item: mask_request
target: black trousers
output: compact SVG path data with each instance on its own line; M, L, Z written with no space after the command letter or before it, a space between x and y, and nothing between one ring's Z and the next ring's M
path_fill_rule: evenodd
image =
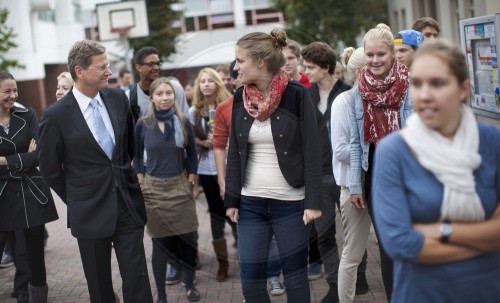
M205 194L209 208L211 226L212 238L216 240L224 238L224 232L225 222L227 221L231 227L234 235L236 232L236 223L232 222L225 214L224 203L220 195L220 189L217 180L217 176L207 175L199 175L199 180Z
M98 239L77 239L79 247L84 271L87 282L90 295L90 301L93 303L115 303L115 297L112 283L111 262L111 253L113 245L118 263L123 285L123 297L125 303L133 303L140 302L153 303L143 243L144 232L144 228L136 224L127 208L123 199L117 190L119 196L118 199L118 216L116 229L114 234L110 237Z
M30 281L30 269L29 264L27 258L27 253L25 237L23 230L17 230L13 232L9 242L14 258L14 263L16 268L15 272L13 292L17 294L28 294L28 285Z
M43 237L44 229L44 225L39 225L41 226L32 227L25 229L21 232L25 238L26 248L26 257L30 273L31 271L30 282L33 286L46 286L46 272L44 254L44 241ZM8 236L14 234L9 231L0 231L0 251L3 252ZM10 248L15 251L15 244ZM15 257L15 252L13 251L14 259Z
M186 291L191 289L193 286L194 276L196 264L197 246L197 232L193 232L189 233L161 238L152 238L153 243L152 258L152 267L158 294L158 300L166 300L165 282L166 280L166 271L167 257L172 260L179 266L178 270L182 270L182 276Z

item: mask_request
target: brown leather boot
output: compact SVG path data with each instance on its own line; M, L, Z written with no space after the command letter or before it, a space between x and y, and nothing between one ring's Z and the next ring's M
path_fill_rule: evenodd
M220 282L224 281L228 276L228 265L229 267L228 258L228 253L226 239L222 239L214 240L212 241L217 260L219 264L219 266L216 277L216 280Z

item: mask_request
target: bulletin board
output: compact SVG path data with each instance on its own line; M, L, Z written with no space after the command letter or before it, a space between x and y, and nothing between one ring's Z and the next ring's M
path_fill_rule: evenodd
M500 39L500 14L485 16L460 20L461 43L466 55L470 75L471 87L470 106L477 114L500 120L500 88L497 49Z

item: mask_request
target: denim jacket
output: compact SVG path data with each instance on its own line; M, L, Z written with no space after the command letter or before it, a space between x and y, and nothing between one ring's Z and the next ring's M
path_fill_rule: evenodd
M362 194L362 186L361 169L367 172L368 166L369 144L364 143L364 115L363 102L361 96L358 91L357 87L353 89L352 94L354 100L351 104L350 119L351 117L351 134L350 145L351 149L350 154L350 185L349 187L351 194ZM407 91L405 99L400 109L400 116L402 129L406 126L406 122L408 118L413 112L413 108Z

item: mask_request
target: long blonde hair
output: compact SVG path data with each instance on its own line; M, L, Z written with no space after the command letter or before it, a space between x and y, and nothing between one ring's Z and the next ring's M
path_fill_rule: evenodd
M154 93L158 87L162 84L166 84L171 87L174 94L174 100L173 107L174 113L179 119L181 123L183 137L185 145L188 143L188 135L185 127L186 119L182 113L179 109L176 103L176 96L175 89L173 85L168 78L164 77L160 77L153 81L150 87L150 106L149 110L146 115L145 115L139 120L144 120L145 126L149 128L155 128L159 121L155 115L155 105L153 99Z
M225 86L223 82L218 73L213 69L208 67L204 67L206 68L201 69L195 81L194 90L193 95L192 102L194 106L196 115L200 114L204 108L208 108L204 101L204 97L201 91L200 85L200 81L201 77L204 73L207 73L216 85L215 100L215 108L223 101L231 97L231 95Z

